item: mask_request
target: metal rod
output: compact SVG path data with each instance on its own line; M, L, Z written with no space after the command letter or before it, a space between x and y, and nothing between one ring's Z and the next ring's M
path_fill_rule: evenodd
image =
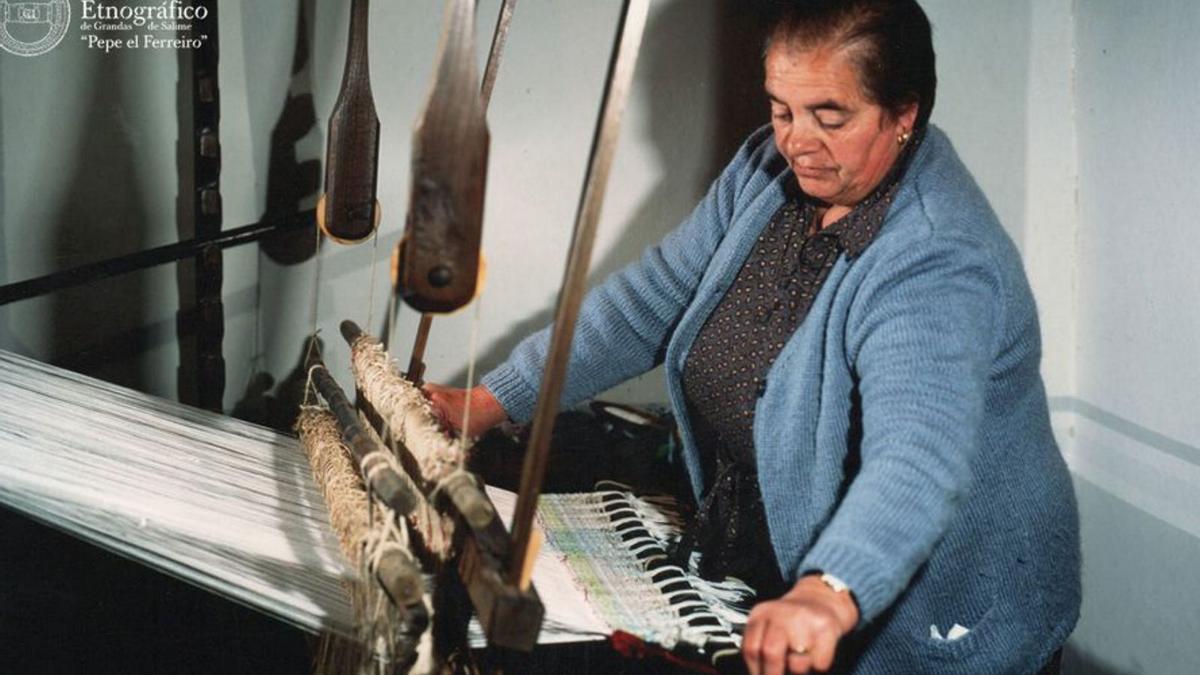
M513 516L514 548L509 570L509 583L517 584L536 543L531 534L534 515L546 467L554 420L557 414L578 312L586 286L586 279L608 177L617 143L621 120L633 75L648 10L648 0L625 0L621 16L617 41L610 63L600 117L593 142L583 192L577 213L575 228L552 330L551 340L525 458L517 501Z
M200 255L207 247L216 246L222 249L256 241L275 234L314 227L314 211L307 211L288 221L256 223L206 236L144 250L31 279L0 286L0 306L76 286Z
M489 105L503 51L506 43L508 31L517 0L504 0L501 6L495 28L487 62L483 76L480 93L481 104L485 112Z

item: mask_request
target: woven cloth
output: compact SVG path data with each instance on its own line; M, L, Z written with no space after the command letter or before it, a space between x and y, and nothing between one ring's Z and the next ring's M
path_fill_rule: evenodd
M679 536L683 525L672 497L637 496L624 486L606 482L590 493L542 495L537 512L548 546L565 563L596 614L614 631L620 630L669 649L697 652L708 660L740 649L740 634L753 599L752 588L733 578L719 584L705 581L692 572L668 563L666 551L670 542Z

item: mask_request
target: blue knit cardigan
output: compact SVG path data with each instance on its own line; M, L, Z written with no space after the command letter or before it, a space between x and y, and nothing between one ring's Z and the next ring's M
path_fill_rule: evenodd
M932 126L908 168L879 235L858 258L839 258L805 319L772 365L756 409L753 428L760 481L773 547L786 580L820 569L848 583L861 609L861 624L841 645L838 666L856 673L1034 673L1074 629L1080 602L1078 516L1069 474L1053 439L1039 366L1041 352L1036 308L1017 251L944 134ZM689 348L703 324L728 289L764 226L785 200L784 185L793 180L766 127L751 136L686 221L633 263L590 292L581 309L563 399L569 405L664 363L669 397L677 415L692 486L698 497L706 488L681 390L681 374ZM508 360L482 379L515 421L532 417L549 335L546 329L519 343ZM971 631L949 642L932 637L931 625L944 634L957 622Z

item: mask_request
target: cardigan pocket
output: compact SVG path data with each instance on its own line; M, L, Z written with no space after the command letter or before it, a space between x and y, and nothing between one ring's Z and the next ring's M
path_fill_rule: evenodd
M905 618L906 634L916 641L918 649L928 658L955 660L965 657L973 652L980 642L988 639L1000 606L997 593L998 581L993 573L980 573L969 590L959 587L947 595L939 595L937 603L922 603L920 607L913 607ZM952 627L957 624L969 630L966 634L953 638L948 637ZM925 580L924 585L937 584L938 578ZM939 639L933 635L934 626L943 637Z
M967 661L984 644L994 643L997 631L1003 632L1006 623L1004 613L1011 604L1003 602L1001 589L1007 587L1004 580L1012 578L1006 569L1010 563L1002 548L993 540L982 546L974 537L964 536L964 529L952 528L915 579L908 598L902 601L898 618L902 620L904 633L922 659L949 662ZM953 638L947 636L955 623L969 630L966 634ZM1012 550L1011 555L1019 558L1023 552ZM943 638L933 636L933 626Z
M967 658L974 653L982 642L988 642L992 640L999 608L998 604L994 602L969 628L969 632L963 636L951 639L937 639L930 634L930 626L938 624L931 623L925 627L924 634L918 641L917 647L924 659L947 661L955 661ZM942 633L948 633L950 626L937 626Z
M973 584L955 586L955 592L935 596L938 601L923 606L906 617L906 633L914 639L916 656L922 661L945 663L947 668L956 667L965 672L972 672L979 658L995 666L997 655L1022 642L1012 634L1023 622L1012 595L1029 593L1019 582L1015 569L1023 566L1028 559L1028 543L1022 540L1001 546L995 542L981 551L975 560L979 562ZM936 592L939 579L954 572L950 569L935 567L924 581L925 593ZM938 639L931 634L931 626L935 626L944 637L956 622L970 631L955 639Z

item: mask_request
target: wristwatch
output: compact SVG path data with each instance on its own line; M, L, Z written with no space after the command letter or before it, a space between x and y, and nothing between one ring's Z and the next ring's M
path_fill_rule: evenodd
M831 574L826 573L822 573L819 578L819 580L836 593L847 592L847 594L850 590L849 586L839 578Z

